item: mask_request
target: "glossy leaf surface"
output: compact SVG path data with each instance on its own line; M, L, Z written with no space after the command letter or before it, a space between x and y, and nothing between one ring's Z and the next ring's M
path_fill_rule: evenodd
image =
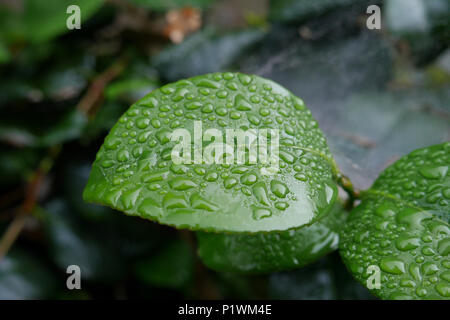
M385 170L363 197L361 205L353 210L341 235L340 251L344 262L356 278L364 285L371 287L374 294L385 299L450 299L450 229L449 225L450 211L449 201L450 197L450 143L444 143L415 151L399 160ZM370 276L377 268L380 272L380 286L377 290L374 284L375 278Z
M280 231L311 224L330 210L337 196L337 189L333 176L337 170L327 147L326 140L302 100L274 82L256 76L234 73L216 73L196 77L170 84L152 92L133 105L119 120L107 137L96 157L84 195L85 200L104 204L127 213L181 228L208 231L249 232ZM172 160L173 147L179 143L170 140L174 129L182 128L188 131L193 140L202 135L194 132L194 123L201 123L203 133L208 129L217 129L225 138L227 129L241 130L272 129L279 138L279 171L266 174L272 165L259 162L254 164L247 160L242 164L195 164L193 152L189 164L175 164ZM202 148L204 158L207 144L204 136Z
M200 232L197 234L198 240L198 253L205 264L210 268L215 270L242 273L266 273L301 267L310 263L330 252L337 249L339 240L338 230L345 220L346 214L340 203L336 203L331 212L321 220L309 226L294 230L290 230L279 233L274 233L250 235L237 234L233 235Z

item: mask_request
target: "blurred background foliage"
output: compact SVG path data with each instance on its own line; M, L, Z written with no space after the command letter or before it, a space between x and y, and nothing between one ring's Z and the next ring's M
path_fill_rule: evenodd
M195 240L189 232L176 230L132 217L127 217L108 208L83 203L81 194L97 151L109 129L131 104L146 93L168 82L209 72L231 70L257 74L277 81L304 99L324 131L338 163L359 189L367 188L380 171L402 155L417 148L450 140L450 0L314 0L45 0L0 0L0 299L193 298L355 299L368 299L371 295L351 278L336 253L302 269L256 277L217 273L206 269L197 258ZM82 289L70 291L66 288L66 267L72 264L80 265L82 272ZM382 7L382 30L368 30L366 9L372 3ZM82 28L68 31L66 7L76 3L81 7Z

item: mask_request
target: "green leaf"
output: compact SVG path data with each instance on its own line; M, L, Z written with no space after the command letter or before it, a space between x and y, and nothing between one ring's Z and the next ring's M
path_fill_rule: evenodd
M330 252L337 249L339 240L338 230L345 220L346 214L340 203L337 201L332 211L321 220L309 226L294 230L290 230L279 233L260 233L253 235L246 235L238 234L232 235L207 233L201 232L197 233L198 241L198 253L206 266L217 271L224 271L242 273L266 273L301 267L310 263Z
M194 266L194 255L192 254L192 250L186 242L181 240L175 240L160 249L155 255L140 261L136 264L134 269L137 276L143 282L153 286L175 289L183 288L189 283L193 276Z
M450 213L450 144L449 142L417 150L403 157L385 170L369 190L364 193L361 205L353 210L341 235L340 251L344 262L358 281L364 285L373 284L371 279L367 282L369 265L380 269L380 289L371 289L374 294L384 299L448 299L450 295L450 261L448 256L450 252L450 229L449 225Z
M155 57L154 64L163 78L169 81L173 81L206 73L221 71L225 71L234 62L248 51L250 47L254 45L263 38L264 32L257 29L252 29L221 34L212 29L206 29L198 32L189 37L180 44L171 46L164 50Z
M80 7L81 17L81 28L83 28L82 24L100 8L104 0L48 0L44 2L37 0L25 0L25 8L24 17L27 33L27 37L33 42L41 42L49 40L54 37L63 33L70 31L66 25L66 21L70 14L66 13L67 7L71 5L76 5Z
M170 84L152 92L136 103L122 116L106 138L96 158L83 196L85 200L110 206L131 215L135 215L177 227L195 230L241 232L279 231L311 224L330 210L337 196L337 188L333 176L337 170L330 154L324 137L302 100L274 82L255 76L233 73L218 73L200 76ZM201 120L203 128L216 128L224 137L227 129L252 129L267 128L278 129L280 138L279 157L279 170L271 175L264 174L270 165L254 164L248 161L241 165L209 164L204 163L179 165L172 163L171 152L176 143L170 140L170 134L177 128L185 128L194 139L194 123Z
M38 259L25 251L15 248L5 256L0 262L0 300L17 300L32 299L48 299L55 298L57 289L57 280L51 270Z

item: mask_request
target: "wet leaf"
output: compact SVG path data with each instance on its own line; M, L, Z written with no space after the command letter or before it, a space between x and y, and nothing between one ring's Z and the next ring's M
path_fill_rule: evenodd
M449 223L450 217L450 166L450 143L446 143L417 150L402 158L382 172L371 188L364 193L361 205L353 210L341 235L340 251L344 262L357 280L367 287L373 285L375 277L367 278L375 271L367 269L371 266L380 272L380 287L369 288L376 295L384 299L448 299L450 295L449 275L450 231Z
M338 232L347 217L341 204L337 202L331 212L321 220L309 226L296 230L292 230L276 233L249 235L233 235L198 232L198 253L203 262L210 268L215 270L242 273L266 273L302 267L316 260L326 254L337 249L339 240Z
M110 206L131 215L135 215L177 227L196 230L242 232L279 231L308 225L329 212L337 196L337 188L333 176L337 171L322 133L301 100L274 82L259 77L232 73L217 73L197 77L170 84L152 92L137 102L122 116L106 138L93 165L89 180L83 195L85 200ZM276 161L279 157L280 169L272 167L273 161L258 165L248 159L241 164L225 165L205 162L208 158L206 143L202 146L203 162L195 165L190 157L185 165L172 162L172 148L179 143L170 140L170 134L177 128L184 128L194 138L194 126L200 119L204 128L216 128L224 137L226 129L269 128L279 130L270 132L274 140L278 133L280 140L279 156L272 152L268 152ZM196 137L201 139L201 133L197 132Z

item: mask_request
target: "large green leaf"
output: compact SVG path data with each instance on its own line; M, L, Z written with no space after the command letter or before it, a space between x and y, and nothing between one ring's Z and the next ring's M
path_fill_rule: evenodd
M380 289L371 289L375 295L385 299L442 299L450 297L450 261L447 257L450 253L450 229L449 225L450 213L450 144L449 142L417 150L399 160L384 171L369 190L364 193L361 205L353 210L342 232L340 250L343 260L354 275L363 285L368 285L366 280L377 266L380 270ZM371 277L369 283L373 284ZM369 266L375 266L369 270Z
M279 231L311 224L330 210L337 196L337 188L333 176L337 170L327 147L326 140L302 100L274 82L259 77L233 73L217 73L200 76L170 84L152 92L136 103L122 116L106 138L95 160L88 183L83 195L85 200L108 205L132 215L136 215L170 225L194 230L242 232ZM207 163L179 165L172 163L171 152L175 144L169 137L175 128L184 128L194 137L193 127L196 120L202 122L203 131L212 127L225 135L225 129L251 129L270 128L279 130L279 170L271 175L263 174L267 167L261 163L252 164L247 160L243 165L205 164Z
M337 249L339 240L339 227L344 223L346 214L341 205L338 201L332 210L326 217L310 226L295 230L291 230L275 233L249 235L237 234L233 235L198 232L198 253L202 260L209 268L219 271L223 271L243 273L266 273L301 267L310 263L333 250Z

